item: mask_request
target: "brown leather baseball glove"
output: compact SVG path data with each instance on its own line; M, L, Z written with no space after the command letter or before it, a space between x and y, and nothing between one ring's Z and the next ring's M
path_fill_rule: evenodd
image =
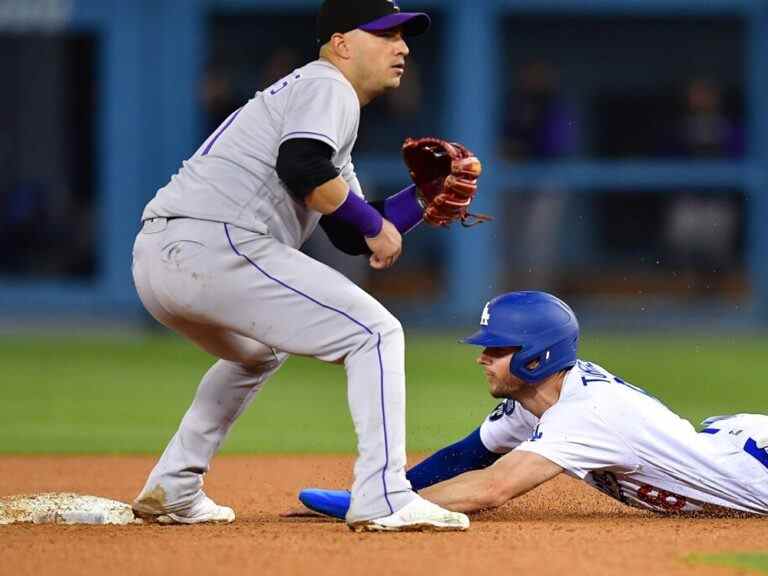
M417 186L420 198L425 206L424 221L437 226L446 226L457 221L466 227L490 220L491 216L471 214L468 209L477 192L477 181L482 171L482 164L475 155L461 144L447 142L437 138L426 137L417 139L407 138L402 147L402 154L412 179Z

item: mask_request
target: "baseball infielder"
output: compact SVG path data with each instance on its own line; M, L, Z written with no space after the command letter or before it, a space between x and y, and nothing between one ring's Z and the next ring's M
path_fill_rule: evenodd
M497 297L484 307L479 331L463 342L484 347L477 361L484 371L492 396L505 399L469 437L432 455L408 472L408 477L419 494L451 510L467 512L499 506L563 472L580 479L625 504L664 513L735 514L768 514L768 416L747 414L708 418L699 432L655 398L598 365L576 359L579 329L575 315L563 301L543 292L514 292ZM312 509L336 517L347 507L347 491L303 490L299 498Z
M134 244L134 280L142 303L157 320L219 358L204 377L189 410L133 505L136 514L165 523L232 522L236 516L230 508L217 505L202 492L203 478L232 424L291 353L344 364L347 373L349 405L358 439L358 457L347 520L354 530L467 529L468 517L438 507L415 494L405 476L405 408L404 341L401 325L380 303L342 275L297 250L320 223L337 246L351 253L369 253L372 268L391 267L401 252L401 235L426 217L414 185L374 207L365 201L350 157L359 125L360 108L387 90L399 87L409 50L403 37L426 32L430 17L421 13L402 13L392 0L325 0L318 16L319 57L261 92L233 114L211 135L143 211L144 225ZM430 182L438 193L444 187L441 179Z

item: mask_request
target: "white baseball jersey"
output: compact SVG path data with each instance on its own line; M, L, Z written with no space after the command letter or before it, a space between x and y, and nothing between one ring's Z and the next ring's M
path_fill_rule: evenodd
M158 217L185 217L226 223L256 232L268 232L279 241L295 248L300 247L313 232L321 215L293 199L275 171L280 144L290 139L305 138L320 140L334 149L331 161L356 194L363 197L351 159L351 152L357 138L360 114L360 103L351 84L335 66L325 60L316 60L296 70L267 89L258 93L244 106L235 112L205 141L192 158L184 162L182 168L145 208L142 220Z
M481 439L488 450L498 453L521 450L537 453L560 466L570 475L579 478L625 504L661 512L696 512L717 513L725 508L760 514L768 514L768 453L756 445L754 437L765 437L768 432L768 416L743 414L714 420L699 434L690 423L675 414L658 400L599 366L579 360L577 365L567 373L558 402L538 418L510 398L493 411L481 426Z

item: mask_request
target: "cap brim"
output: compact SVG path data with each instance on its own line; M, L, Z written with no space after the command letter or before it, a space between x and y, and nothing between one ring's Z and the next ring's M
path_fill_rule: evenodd
M426 13L417 13L400 12L388 15L360 26L359 29L370 32L384 31L399 27L403 27L403 34L406 36L414 36L422 34L428 30L431 24L431 19Z

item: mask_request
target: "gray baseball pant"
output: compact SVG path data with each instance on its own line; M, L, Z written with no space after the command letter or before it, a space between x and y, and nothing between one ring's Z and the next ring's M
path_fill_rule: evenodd
M291 354L311 356L327 362L343 362L347 372L349 406L358 440L358 450L348 523L387 516L416 498L405 476L405 404L404 339L401 325L380 303L340 273L265 234L253 232L222 223L185 218L171 219L158 218L146 221L134 244L133 269L135 285L145 307L159 322L187 337L201 348L220 358L203 377L194 399L175 434L148 479L138 499L149 498L162 499L162 506L169 512L182 510L201 495L204 475L235 420L245 410L261 387Z

